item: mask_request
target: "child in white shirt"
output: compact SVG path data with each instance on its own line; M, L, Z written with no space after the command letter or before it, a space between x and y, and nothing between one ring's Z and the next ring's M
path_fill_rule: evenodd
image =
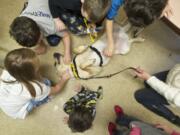
M59 82L54 86L52 87L48 84L47 86L47 79L46 81L46 85L43 79L40 75L39 73L39 69L40 65L39 60L35 52L29 49L23 48L19 49L17 49L12 51L8 53L4 61L4 64L5 68L2 73L0 77L0 108L9 116L13 118L17 118L24 119L29 112L35 107L43 103L48 101L48 96L54 94L59 93L69 78L69 74L67 73L64 74L60 82Z

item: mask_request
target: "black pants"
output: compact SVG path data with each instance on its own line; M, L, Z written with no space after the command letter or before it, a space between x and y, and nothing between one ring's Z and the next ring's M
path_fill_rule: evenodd
M141 89L135 92L134 96L137 101L138 102L148 109L170 121L176 124L177 124L177 119L179 122L180 118L179 117L175 115L172 111L167 108L166 106L170 105L169 104L165 98L158 93L145 82L145 88L143 89ZM168 72L169 71L164 71L166 72L161 72L157 74L155 74L156 77L161 80L165 82Z

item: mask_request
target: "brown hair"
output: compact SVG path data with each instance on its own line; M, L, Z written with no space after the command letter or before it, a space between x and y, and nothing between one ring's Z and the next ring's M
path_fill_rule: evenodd
M94 120L94 116L93 118L92 114L89 109L83 106L78 106L76 107L72 110L72 111L69 116L68 125L71 128L72 132L83 132L90 128L91 128L93 120Z
M83 10L86 12L87 12L89 20L93 22L94 23L101 21L105 16L107 13L111 5L111 0L84 0L84 2L82 6L83 6Z
M144 27L149 25L153 23L156 19L160 17L163 11L168 3L168 0L126 0L125 3L124 8L127 16L129 20L132 25L140 27Z
M37 44L40 37L40 30L36 22L33 20L27 17L22 16L20 17L15 18L10 26L10 31L9 29L10 36L11 36L21 45L25 47L32 47L36 45Z
M25 48L19 48L21 49L16 49L8 53L6 57L4 62L5 68L10 74L11 75L16 79L16 81L8 82L6 83L13 83L17 81L22 83L26 86L30 93L32 97L34 97L36 96L36 92L32 84L30 83L32 82L36 83L40 88L42 91L42 89L38 81L41 81L41 78L38 70L39 64L39 60L35 52L29 49Z

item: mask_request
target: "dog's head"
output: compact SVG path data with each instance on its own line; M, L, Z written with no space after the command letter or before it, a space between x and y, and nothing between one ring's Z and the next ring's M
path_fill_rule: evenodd
M59 53L54 53L53 58L54 56L55 63L54 61L54 66L55 66L57 70L59 75L61 75L65 72L66 72L69 66L65 64L64 63L63 59L63 55Z

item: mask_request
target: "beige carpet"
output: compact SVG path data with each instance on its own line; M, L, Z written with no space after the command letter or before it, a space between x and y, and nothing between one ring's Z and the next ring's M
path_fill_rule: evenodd
M63 118L65 114L62 109L63 103L69 98L75 94L73 87L74 87L76 83L80 83L85 84L91 88L96 89L99 85L103 86L104 90L104 98L98 103L97 108L97 113L96 118L91 129L79 135L108 135L107 129L107 125L109 121L114 121L115 117L113 111L113 107L116 103L122 106L127 114L135 116L140 119L152 123L161 123L169 125L176 129L179 129L164 119L152 113L137 103L133 97L133 93L138 89L144 87L141 81L132 77L130 72L126 72L115 77L108 79L84 81L70 80L64 89L64 91L55 97L54 97L52 101L47 104L42 106L37 109L24 120L15 120L10 118L0 111L0 135L69 135L73 134L69 129L63 122ZM114 56L108 65L104 69L101 75L120 70L128 66L140 66L145 69L151 73L155 73L161 71L171 68L174 64L179 62L180 60L179 54L180 50L180 46L178 46L180 42L180 38L174 33L162 22L159 21L154 24L146 29L142 34L146 41L141 44L134 44L131 49L130 53L124 56ZM0 14L1 18L0 25L0 64L2 65L4 57L8 50L12 50L19 47L15 41L9 36L9 26L13 19L18 15L21 10L23 6L23 1L19 0L0 0ZM41 56L42 64L42 71L45 76L55 81L56 81L57 77L55 71L53 67L53 59L52 55L56 50L56 52L62 50L62 44L60 44L61 47L54 48L50 48L49 51L46 55ZM73 37L73 45L81 45L90 42L88 37L82 39L77 37Z

